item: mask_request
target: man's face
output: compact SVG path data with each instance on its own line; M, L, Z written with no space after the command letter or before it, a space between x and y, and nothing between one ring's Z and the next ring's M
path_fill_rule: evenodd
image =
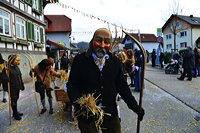
M107 52L110 50L111 38L111 34L106 30L104 29L102 29L98 31L97 30L93 41L93 49L98 58L102 58L106 53Z
M20 57L18 55L14 61L13 62L14 67L15 66L19 66L20 64Z

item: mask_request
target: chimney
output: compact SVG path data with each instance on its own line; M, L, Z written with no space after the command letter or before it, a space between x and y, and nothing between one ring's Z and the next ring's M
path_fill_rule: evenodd
M193 18L193 15L190 15L190 18Z

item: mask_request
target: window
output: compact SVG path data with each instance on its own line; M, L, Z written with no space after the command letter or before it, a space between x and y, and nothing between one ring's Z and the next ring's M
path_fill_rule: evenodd
M166 40L172 39L171 38L171 34L167 34L169 35L166 35Z
M177 27L180 28L182 27L182 22L177 22Z
M167 48L168 50L172 48L172 44L167 44L166 46L166 50Z
M40 42L40 30L38 26L34 25L34 38L36 42Z
M184 37L187 36L187 32L185 31L181 32L180 33L180 37Z
M0 34L5 35L10 35L11 34L10 27L10 14L9 13L5 11L0 9Z
M181 44L180 42L180 48L186 48L187 47L187 43L186 42L182 42Z
M169 30L173 30L174 28L173 24L170 24L169 28L171 29Z
M33 7L34 9L39 10L39 0L33 0Z
M25 27L25 21L22 19L18 17L16 17L16 34L17 38L24 39L26 38Z

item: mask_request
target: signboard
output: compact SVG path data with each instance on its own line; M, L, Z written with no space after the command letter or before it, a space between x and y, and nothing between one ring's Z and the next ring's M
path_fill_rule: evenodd
M157 36L162 36L162 28L157 28Z

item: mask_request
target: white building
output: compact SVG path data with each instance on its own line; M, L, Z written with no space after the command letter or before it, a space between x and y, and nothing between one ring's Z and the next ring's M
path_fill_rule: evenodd
M178 51L184 49L188 46L192 46L193 48L197 46L198 47L200 47L200 17L195 17L192 15L188 16L178 15L171 15L171 16L167 21L162 28L163 36L164 47L164 51L171 52L172 52L176 49Z

